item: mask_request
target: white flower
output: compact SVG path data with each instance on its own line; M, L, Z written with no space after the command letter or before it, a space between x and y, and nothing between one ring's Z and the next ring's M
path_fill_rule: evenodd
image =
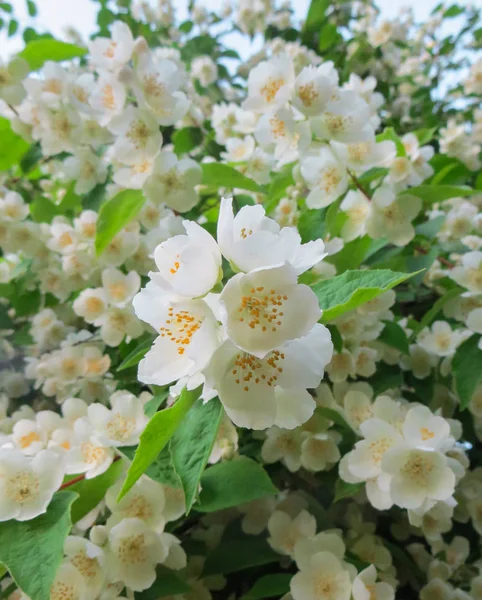
M29 96L41 104L53 108L58 108L65 98L67 89L67 72L61 65L53 61L47 61L43 66L43 75L42 79L30 77L24 81L24 86L29 94Z
M138 102L141 108L145 108L154 114L159 124L164 125L172 125L185 115L189 107L189 101L184 93L178 90L184 84L184 74L174 62L164 59L156 59L149 51L141 53L136 62L132 86Z
M85 580L79 570L69 561L65 561L58 569L50 591L50 600L87 600L89 596Z
M256 429L264 429L273 425L288 429L292 429L308 420L312 414L316 405L306 388L315 388L319 385L325 366L330 359L333 349L329 332L323 325L316 324L307 335L289 342L260 358L241 351L229 341L225 342L214 354L209 365L204 371L206 382L205 390L216 390L228 415L236 425Z
M198 163L189 158L178 160L174 153L162 150L155 160L152 172L144 184L143 190L147 198L155 204L163 202L173 209L179 212L185 212L191 209L198 203L199 199L195 186L201 183L202 170Z
M461 286L465 287L468 291L464 292L463 296L472 296L482 294L482 251L474 251L463 254L461 261L461 265L455 267L448 272L448 276Z
M264 112L268 109L273 109L283 105L289 100L293 92L294 78L294 69L292 59L286 55L277 56L266 62L262 62L250 71L248 79L248 97L243 104L243 109L252 110L258 112Z
M338 159L328 147L323 146L316 155L312 155L302 159L300 165L301 174L309 187L310 191L306 199L307 206L312 209L319 208L324 208L332 203L348 189L348 177L345 165L341 163Z
M92 425L94 434L99 441L105 446L128 446L137 444L139 441L139 437L147 424L148 418L144 412L144 406L141 400L129 393L125 393L111 398L112 406L112 410L99 403L94 403L89 406L88 411L88 416L89 420Z
M235 163L247 161L253 154L255 147L255 141L251 134L242 138L229 138L226 143L227 152L222 154L222 158L226 161Z
M113 581L122 581L134 591L141 591L151 587L156 578L155 566L165 560L168 554L168 549L159 535L151 530L144 521L136 518L126 518L112 528L109 533L107 561L110 576Z
M303 440L301 447L301 454L300 458L302 467L310 471L317 472L329 469L340 460L341 456L337 444L339 437L336 432L329 431L325 433L318 433L311 435L307 435Z
M300 236L295 228L287 227L280 229L279 225L272 219L266 217L264 208L259 205L243 207L234 217L231 198L222 198L218 222L217 237L222 254L239 270L246 272L262 268L280 266L286 263L290 264L298 275L312 267L326 256L322 240L313 241L302 245Z
M75 252L77 248L77 233L71 225L66 223L59 219L53 221L50 227L50 238L47 243L47 247L56 252L63 254L70 254Z
M111 28L112 38L108 38L98 37L88 42L91 61L102 70L106 70L115 72L120 70L130 59L132 54L134 43L132 34L128 26L121 21L117 21L112 24Z
M183 225L187 235L177 235L157 246L154 252L154 258L159 272L150 273L151 279L160 287L172 296L176 295L187 298L193 298L203 296L211 290L220 278L222 257L217 243L209 233L195 222L184 220Z
M91 191L96 185L104 182L107 176L107 166L104 161L95 154L88 148L83 147L76 150L74 156L68 157L63 164L65 175L67 179L76 181L75 186L75 192L78 194L85 194Z
M457 347L462 342L461 331L453 331L448 323L444 321L435 321L431 327L423 330L419 335L418 342L421 347L428 352L437 356L444 357L453 355Z
M308 564L304 564L298 573L291 580L290 587L293 600L349 600L351 596L351 590L352 586L351 582L350 573L345 567L343 562L332 553L327 551L323 551L312 555Z
M291 111L286 108L282 107L273 112L268 112L259 118L257 123L255 133L255 137L259 144L266 150L274 153L274 158L279 161L279 165L289 163L299 158L299 154L308 147L311 140L311 131L307 122L296 122Z
M330 100L321 116L312 118L312 128L319 138L326 140L333 140L345 143L359 143L373 140L374 136L373 128L370 122L370 110L368 104L357 94L348 90L341 90L335 99Z
M376 569L374 565L371 565L360 572L353 582L353 588L352 592L353 596L353 600L394 600L395 596L395 592L392 586L388 583L382 582L376 583L377 575Z
M135 271L130 271L126 276L119 270L115 268L108 268L103 270L102 275L102 283L106 298L111 305L122 308L130 304L133 297L139 290L141 281L139 276Z
M131 306L125 308L111 307L100 317L93 324L100 328L100 335L105 344L113 347L117 346L121 343L125 336L135 339L143 333L144 329L143 325L136 316Z
M64 552L70 564L74 566L82 576L87 590L91 597L96 597L103 587L105 576L104 577L105 559L103 550L83 537L69 536L65 539Z
M36 420L25 419L21 419L15 423L12 432L12 440L15 444L17 448L27 455L36 455L41 450L45 448L47 441L47 431L44 431L43 429Z
M428 407L424 406L415 406L408 411L403 426L403 434L406 441L410 446L443 451L450 448L453 444L454 440L450 435L451 432L449 422L442 417L434 415Z
M24 87L22 82L29 72L30 68L27 62L19 57L16 57L6 64L0 62L0 98L7 103L15 106L21 103L26 94Z
M113 462L114 454L113 449L105 446L98 441L95 436L91 425L87 418L80 418L75 423L71 447L65 457L66 469L66 473L71 474L86 473L85 477L88 479L96 477L106 471Z
M426 500L437 500L444 501L449 499L454 492L455 476L448 463L446 456L440 452L428 449L412 448L405 446L396 446L386 452L382 460L382 470L393 477L390 483L390 494L394 503L403 508L415 509L421 507Z
M364 194L357 190L355 191L350 190L346 195L340 206L340 210L346 214L347 218L341 230L341 236L344 241L348 242L362 236L366 233L366 223L370 215L371 209L371 205L369 200Z
M122 112L126 98L126 90L123 83L121 83L115 75L107 72L102 72L93 89L89 98L90 106L100 113L99 120L100 125L104 126L108 124L111 119Z
M55 453L49 450L41 450L31 460L18 450L0 448L0 521L6 521L12 519L20 521L30 520L41 514L45 513L54 493L60 487L64 474L61 458Z
M366 230L369 236L375 239L382 237L386 237L394 244L398 246L404 246L414 237L415 231L412 225L412 221L421 210L422 204L420 198L406 194L398 199L390 187L381 187L376 190L373 196L371 203L371 212L366 224Z
M123 483L122 480L107 490L105 500L107 506L112 513L111 517L109 517L107 525L110 527L117 524L126 518L135 518L140 519L153 529L160 530L164 527L165 520L163 515L165 506L165 499L163 486L147 477L142 477L118 503L117 499Z
M323 111L327 103L335 92L338 81L338 75L335 69L329 68L331 63L326 63L318 67L309 66L304 67L296 79L292 102L305 116L317 116Z
M8 222L19 222L24 220L29 215L29 208L20 194L14 191L8 191L4 197L0 198L0 220Z
M191 68L191 76L196 79L199 79L202 86L206 87L215 82L218 76L218 71L216 63L208 56L198 56L192 61Z
M267 526L270 535L268 542L274 550L282 554L293 556L294 550L297 543L302 539L314 536L316 532L316 520L308 511L302 510L296 517L292 519L289 514L281 510L275 510L269 519Z
M200 299L171 302L166 297L164 291L151 281L134 299L133 304L138 317L151 325L160 334L149 351L139 364L138 378L145 383L163 385L193 375L206 366L219 343L218 336L218 326L214 315L206 302Z
M221 321L226 328L227 335L239 348L260 358L265 357L267 353L279 347L285 342L306 335L321 316L317 297L307 285L297 284L296 271L287 264L269 269L262 269L245 274L240 273L231 278L223 290L219 298L221 309Z
M108 306L107 296L103 288L97 288L93 289L86 289L80 292L79 296L73 301L73 309L75 313L85 319L86 322L93 323L105 314Z
M263 444L261 454L263 461L267 463L273 463L281 460L286 466L289 471L296 472L301 466L300 456L301 452L301 433L298 428L291 430L281 429L273 425L266 433L266 439Z
M340 160L356 173L361 173L373 167L389 165L395 159L397 150L394 142L390 140L386 140L378 143L373 140L347 144L331 141L331 147Z
M157 121L150 112L129 105L119 116L113 118L108 125L108 129L117 136L112 151L114 158L125 164L131 165L137 162L154 157L160 150L162 143L162 136Z

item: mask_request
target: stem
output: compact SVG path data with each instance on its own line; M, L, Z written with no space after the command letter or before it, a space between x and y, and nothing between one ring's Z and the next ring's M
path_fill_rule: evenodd
M370 195L363 186L353 172L349 169L346 170L354 184L361 193L370 201L371 201L371 197Z
M59 490L62 490L67 488L85 479L85 473L84 473L64 483L60 486ZM123 457L119 456L115 456L113 460L113 463L121 459Z
M19 114L15 107L8 103L8 107L12 110L17 117L19 116Z

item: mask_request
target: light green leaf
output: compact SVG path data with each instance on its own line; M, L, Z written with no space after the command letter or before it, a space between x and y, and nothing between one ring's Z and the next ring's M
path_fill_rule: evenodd
M121 371L136 365L138 364L153 345L153 338L149 338L140 344L123 360L116 370Z
M47 198L42 196L38 196L30 205L30 212L33 219L38 222L42 222L51 223L54 217L60 215L61 213L57 206Z
M281 556L273 550L264 539L254 539L232 540L223 542L208 555L205 562L203 575L226 574L241 571L248 568L278 562Z
M231 188L229 189L238 188L254 192L263 192L262 188L254 181L228 165L217 163L202 163L203 176L202 183L209 186L222 187Z
M152 418L162 404L167 398L169 394L169 389L159 392L144 405L144 413L150 418Z
M122 461L115 461L103 474L91 479L84 479L76 483L69 486L69 490L78 493L78 497L73 504L71 513L72 517L72 522L75 523L81 519L97 506L104 498L107 489L116 483L122 473L123 467Z
M257 580L252 588L240 600L262 600L268 598L280 597L290 591L290 582L293 575L290 573L279 573L264 576Z
M385 326L380 335L378 340L394 348L407 355L409 354L409 345L406 333L400 325L393 321L385 321Z
M417 235L421 235L430 239L433 239L441 229L446 219L445 215L441 215L427 221L416 226L415 229Z
M235 506L268 496L276 494L278 490L273 484L269 476L260 464L249 458L242 456L234 460L219 463L207 469L204 473L201 480L201 491L199 504L194 508L203 512L212 512Z
M140 442L135 454L134 459L130 467L125 481L119 496L119 500L130 490L135 483L153 462L169 441L190 409L201 393L201 387L191 391L184 389L179 398L174 405L155 414L149 422L140 437Z
M150 588L141 592L136 592L134 596L135 600L158 600L163 597L170 596L174 596L192 591L188 584L179 577L177 573L162 565L158 565L156 569L156 581Z
M182 487L180 479L175 470L172 460L172 455L170 447L170 443L168 443L146 470L145 473L152 479L160 483L176 488L180 488ZM135 455L136 449L135 447L123 447L118 449L128 458L132 461Z
M355 269L361 265L366 255L372 246L373 240L368 236L364 236L355 239L345 244L341 250L335 254L329 257L329 262L335 266L338 273L342 273L349 269Z
M97 256L101 254L110 243L115 236L137 216L145 202L145 198L141 190L124 190L119 193L101 206L97 223L95 244Z
M334 504L342 499L352 497L356 495L362 488L364 484L362 483L351 484L344 481L340 479L337 479L335 485L335 489Z
M189 152L201 144L203 140L203 134L201 129L197 127L184 127L174 132L171 139L174 146L174 151L178 156Z
M197 400L182 422L172 438L171 445L172 459L175 470L179 477L185 494L186 506L186 514L190 512L198 491L199 483L214 444L222 415L222 405L217 397L204 404L202 399Z
M314 209L316 210L305 210L300 216L297 226L302 242L306 243L313 240L322 239L325 231L325 210Z
M466 409L479 383L482 383L482 351L479 347L479 343L481 338L479 335L472 335L457 348L452 363L452 370L455 382L455 389L460 401L460 406L461 410Z
M29 597L36 600L49 600L51 587L57 571L63 557L64 542L71 529L70 507L78 495L69 491L55 493L46 513L28 521L18 521L14 520L3 522L0 528L0 562L5 565L18 587Z
M3 117L0 117L0 171L5 171L19 163L22 157L29 149L29 144L19 135L13 131L9 120Z
M443 309L444 305L454 298L459 296L464 290L458 286L448 291L434 303L432 307L421 319L417 327L414 328L409 341L413 341L422 330L430 325L438 314Z
M27 61L32 71L40 69L46 61L53 61L58 62L84 56L87 52L87 49L76 45L53 39L44 38L30 41L24 49L17 55Z
M329 321L354 308L377 297L390 289L412 277L415 273L408 274L386 270L360 270L358 271L347 271L341 275L314 284L312 288L319 300L320 306L323 310L323 321Z
M422 186L413 187L403 192L399 196L410 195L415 196L423 200L424 202L429 203L441 202L448 199L459 197L469 196L474 194L474 190L467 186L439 185L420 185Z
M420 146L423 146L427 144L432 140L438 128L434 127L435 128L426 128L420 129L413 131L417 138Z

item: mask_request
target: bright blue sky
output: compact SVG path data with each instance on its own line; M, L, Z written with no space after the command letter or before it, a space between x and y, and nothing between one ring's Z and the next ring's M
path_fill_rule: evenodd
M61 38L66 27L73 24L85 37L94 29L96 10L99 5L91 0L37 0L39 14L35 21L39 29L43 27L47 28L56 36ZM424 20L433 8L438 4L439 0L383 0L379 0L378 4L382 11L383 16L394 17L402 6L412 4L417 20ZM0 55L4 57L14 53L22 48L22 40L8 40L2 31L0 37ZM32 20L27 16L25 0L10 0L14 6L22 24L29 24ZM310 0L292 0L297 16L301 18L306 14ZM175 0L179 19L184 19L186 14L187 0ZM209 8L216 9L222 5L222 0L204 0L199 3ZM472 0L471 3L482 7L482 0ZM230 41L234 46L238 47L237 39ZM237 47L238 51L245 49ZM466 0L459 0L462 4ZM155 0L150 0L153 4Z

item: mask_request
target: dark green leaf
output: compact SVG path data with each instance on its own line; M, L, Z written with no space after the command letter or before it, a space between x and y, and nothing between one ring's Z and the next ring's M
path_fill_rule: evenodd
M189 152L201 144L203 140L203 134L201 129L197 127L185 127L176 131L172 136L172 141L174 145L174 150L177 155L181 155Z
M279 573L264 576L257 580L252 588L240 600L262 600L266 598L279 597L289 592L290 588L290 581L293 575L289 573Z
M409 345L406 333L400 325L393 321L385 321L385 326L378 339L388 345L407 355L409 354Z
M252 459L243 456L234 460L219 463L207 469L204 473L201 480L201 491L199 503L195 509L204 512L212 512L235 506L268 496L276 494L278 491L261 465Z
M121 363L117 368L117 371L121 371L136 365L138 364L152 346L154 340L150 338L151 339L147 339L143 342L130 353Z
M188 584L179 577L177 573L159 564L156 571L157 576L154 584L149 589L142 592L136 592L134 595L135 600L158 600L161 598L168 596L175 596L192 591Z
M248 568L278 562L281 556L273 550L265 540L252 538L254 539L234 540L223 542L208 555L204 567L203 575L225 574L241 571Z
M334 504L344 498L349 498L354 496L360 492L364 485L363 483L350 484L338 478L335 484L335 491Z
M452 363L452 370L455 382L455 389L460 401L460 406L461 410L466 409L479 383L482 382L482 350L479 349L480 335L472 335L457 348Z
M444 305L454 298L459 296L463 292L463 288L455 287L447 292L434 303L430 310L426 312L418 324L413 330L410 340L414 340L417 336L424 328L429 326L433 322L435 318L442 309Z
M333 324L328 324L327 326L330 332L335 351L339 353L343 350L343 339L340 333L338 328Z
M182 487L180 479L175 470L172 460L172 455L170 447L170 443L168 443L146 470L145 474L155 481L176 488L180 488ZM119 449L124 455L132 461L135 455L136 449L135 447L123 447Z
M222 416L222 405L218 398L214 398L205 404L202 399L198 399L187 414L172 438L171 445L172 458L175 470L179 477L185 494L186 506L186 513L189 513L197 495L200 480L212 450Z

